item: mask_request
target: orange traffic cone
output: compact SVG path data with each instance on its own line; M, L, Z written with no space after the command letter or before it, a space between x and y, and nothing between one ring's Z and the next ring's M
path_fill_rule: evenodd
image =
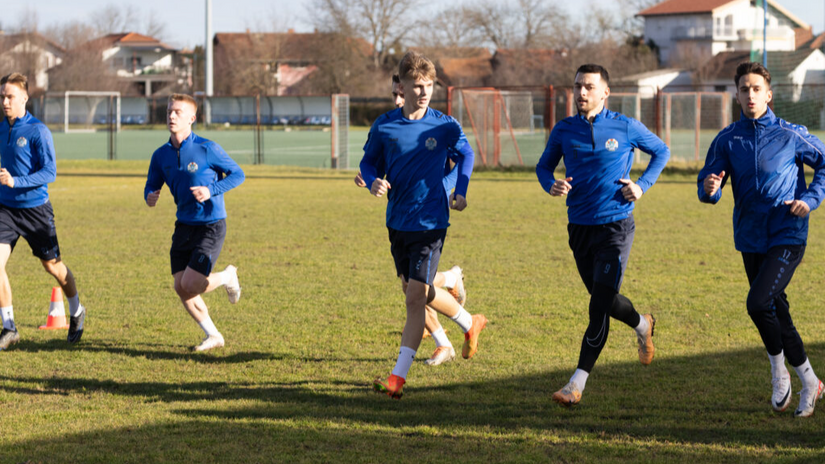
M67 323L61 287L53 287L47 320L47 324L39 327L42 330L52 330L67 329L70 327Z

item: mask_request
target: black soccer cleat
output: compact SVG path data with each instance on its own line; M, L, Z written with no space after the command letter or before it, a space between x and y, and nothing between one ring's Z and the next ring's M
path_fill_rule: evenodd
M5 350L11 345L19 342L20 337L18 332L16 329L12 330L4 328L0 334L0 350Z
M83 313L82 311L78 316L74 316L70 317L70 324L67 339L68 343L76 343L80 341L83 334L84 328L83 330L86 311L84 307Z

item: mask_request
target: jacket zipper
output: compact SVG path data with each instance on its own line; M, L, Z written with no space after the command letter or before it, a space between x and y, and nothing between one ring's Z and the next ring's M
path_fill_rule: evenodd
M595 147L596 147L595 143L595 139L593 123L592 121L588 120L588 121L590 125L591 139L592 148L595 152Z
M753 120L754 132L754 156L755 170L754 174L756 189L759 190L759 172L758 149L758 126L756 120Z

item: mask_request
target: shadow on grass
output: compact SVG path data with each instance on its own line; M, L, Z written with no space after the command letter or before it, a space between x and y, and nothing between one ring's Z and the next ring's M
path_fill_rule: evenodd
M252 351L241 352L224 355L225 351L220 350L201 353L191 352L191 346L179 346L179 351L169 351L170 345L148 344L132 345L128 347L118 344L98 340L90 341L82 341L76 345L70 345L65 340L31 341L25 339L13 346L13 350L33 353L42 352L67 351L103 352L151 360L183 360L207 364L223 364L244 363L263 360L277 361L284 358L275 354Z
M55 453L83 452L84 460L132 462L195 462L207 457L209 462L331 462L377 462L388 456L404 462L443 462L449 456L459 461L520 462L597 462L630 460L634 462L823 462L825 458L825 409L806 420L794 419L792 412L798 401L796 395L790 410L780 414L771 413L769 368L762 349L752 349L687 357L660 357L648 368L635 363L600 364L595 368L580 406L569 410L549 402L550 395L567 381L570 371L554 371L496 379L438 383L438 372L415 363L401 402L371 392L368 381L322 380L287 382L120 382L87 378L20 377L7 373L0 376L0 391L32 395L86 395L92 392L170 403L173 419L147 425L69 435L57 443L53 438L23 442L0 452L0 460L38 460ZM825 344L807 346L813 359L821 359ZM123 349L126 355L145 356L145 352ZM464 369L457 362L437 369ZM492 362L479 357L474 363Z

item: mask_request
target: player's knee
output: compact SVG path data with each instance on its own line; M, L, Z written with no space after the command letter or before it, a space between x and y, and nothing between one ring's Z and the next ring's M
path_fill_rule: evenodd
M761 292L755 292L751 291L748 295L746 303L747 310L750 315L760 314L761 313L773 311L773 299L768 295L761 294Z
M62 261L56 260L41 260L41 263L46 272L56 277L62 274L63 269L64 265L63 265Z

